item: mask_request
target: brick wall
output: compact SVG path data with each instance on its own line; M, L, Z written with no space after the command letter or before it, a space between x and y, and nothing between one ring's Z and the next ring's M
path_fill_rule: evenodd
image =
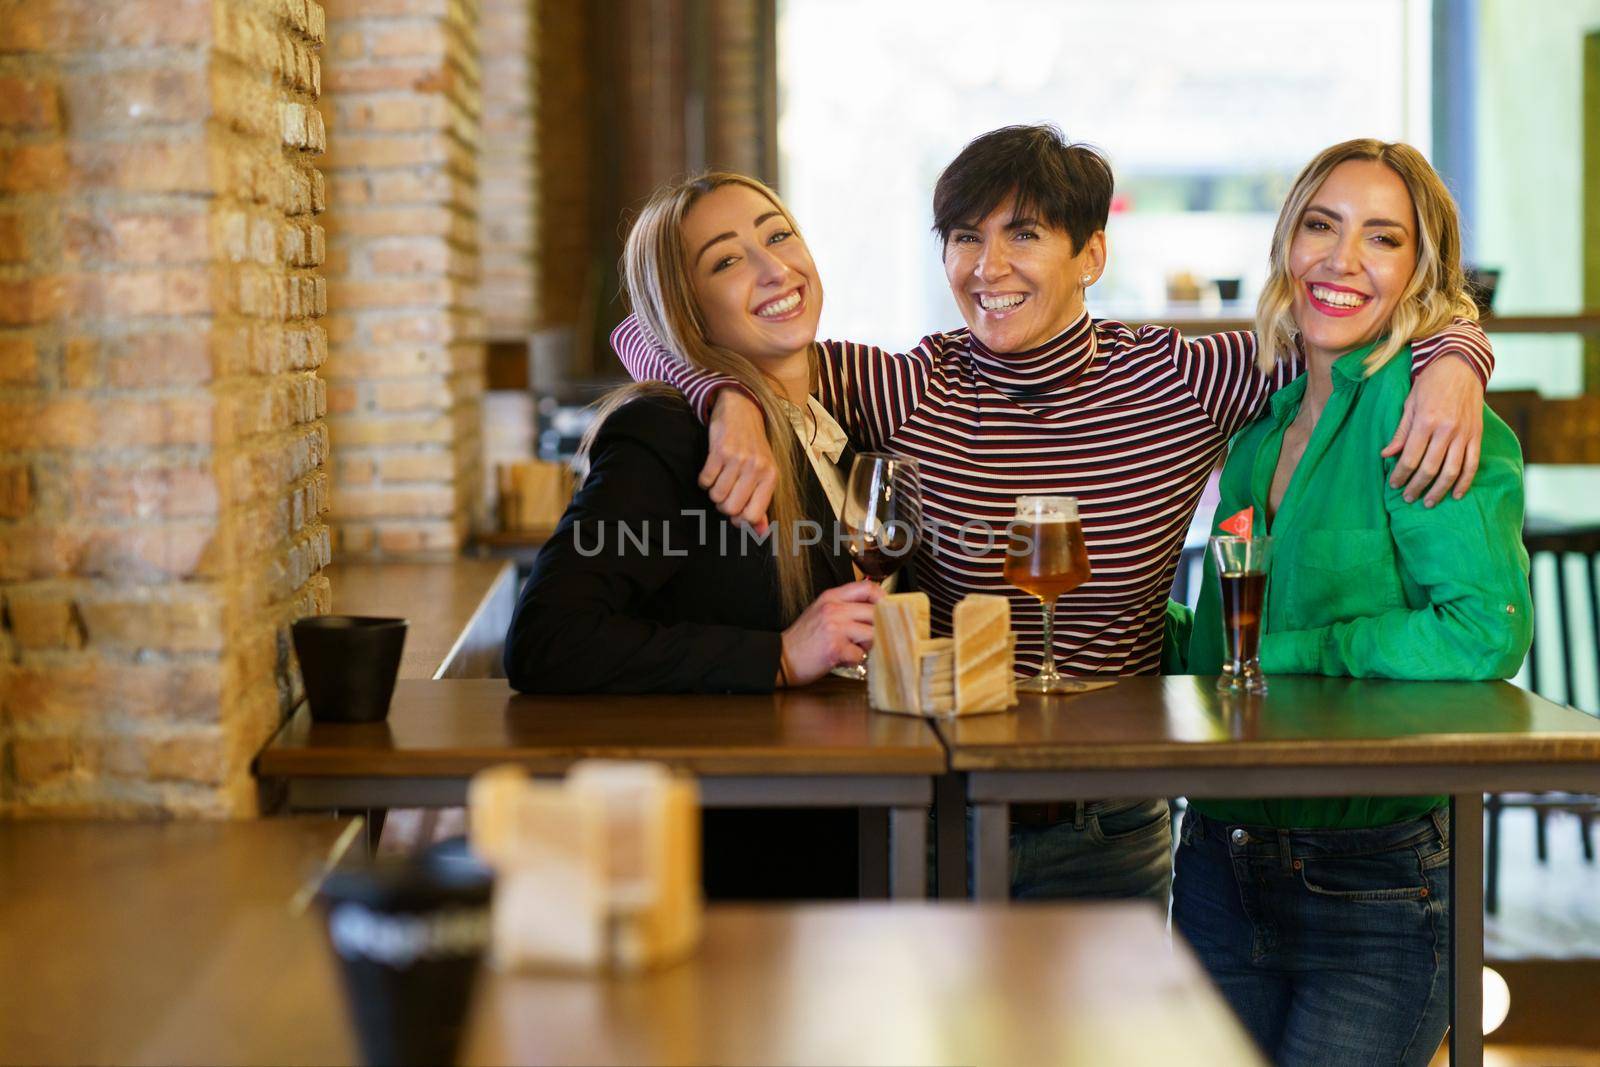
M533 137L533 73L537 58L533 0L482 0L483 140L479 161L481 281L479 294L486 334L490 340L526 343L534 326L533 200L535 193Z
M317 367L323 358L322 179L312 164L324 141L316 100L324 14L314 0L16 0L0 4L0 595L0 813L246 815L256 808L249 762L297 697L287 631L293 617L327 609L326 433Z
M334 455L334 507L330 516L340 556L451 553L459 548L482 509L480 398L483 386L483 335L475 288L478 282L477 155L479 140L478 6L476 0L330 0L322 111L329 129L328 176L329 359L324 368Z

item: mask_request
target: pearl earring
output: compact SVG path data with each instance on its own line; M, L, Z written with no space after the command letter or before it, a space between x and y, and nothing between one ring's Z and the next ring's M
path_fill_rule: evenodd
M1082 276L1081 280L1082 284L1086 286L1090 284L1091 278L1090 274L1087 273Z

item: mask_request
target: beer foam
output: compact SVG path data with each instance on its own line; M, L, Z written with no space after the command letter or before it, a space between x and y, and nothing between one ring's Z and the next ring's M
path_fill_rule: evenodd
M1040 524L1070 522L1076 522L1079 518L1077 499L1072 497L1046 496L1022 496L1017 498L1015 518L1019 521L1028 521Z

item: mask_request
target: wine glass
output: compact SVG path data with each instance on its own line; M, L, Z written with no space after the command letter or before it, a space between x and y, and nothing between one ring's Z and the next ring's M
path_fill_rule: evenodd
M858 568L869 580L882 584L909 561L919 539L921 520L921 492L916 460L885 453L857 453L851 466L842 518L849 535L848 549ZM836 668L834 674L859 680L866 678L865 657L860 665Z
M1058 673L1053 640L1056 597L1076 588L1090 577L1090 566L1074 496L1019 496L1016 500L1016 513L1010 525L1010 538L1003 570L1006 581L1039 599L1043 610L1043 668L1038 676L1017 685L1018 690L1045 694L1079 692L1085 686Z

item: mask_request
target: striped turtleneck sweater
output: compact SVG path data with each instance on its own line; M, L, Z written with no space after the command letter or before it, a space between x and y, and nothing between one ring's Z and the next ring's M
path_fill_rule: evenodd
M1159 669L1164 610L1185 535L1207 480L1231 436L1260 413L1269 395L1304 370L1299 360L1283 361L1270 376L1256 369L1256 335L1239 331L1186 340L1174 329L1091 319L1086 313L1045 346L1022 353L991 353L965 329L929 336L904 355L847 342L818 342L819 398L861 448L909 455L921 466L925 530L916 555L916 580L931 600L934 634L947 635L954 604L971 592L1009 595L1020 666L1031 673L1041 668L1042 616L1039 601L1004 581L1007 527L1020 494L1076 496L1092 569L1090 580L1058 601L1055 646L1062 672L1072 674L1154 674ZM632 316L612 333L612 346L635 379L662 379L681 389L706 421L717 388L736 385L730 379L699 371L661 348ZM1458 319L1450 328L1412 344L1414 375L1443 355L1460 355L1487 381L1494 359L1479 325Z

